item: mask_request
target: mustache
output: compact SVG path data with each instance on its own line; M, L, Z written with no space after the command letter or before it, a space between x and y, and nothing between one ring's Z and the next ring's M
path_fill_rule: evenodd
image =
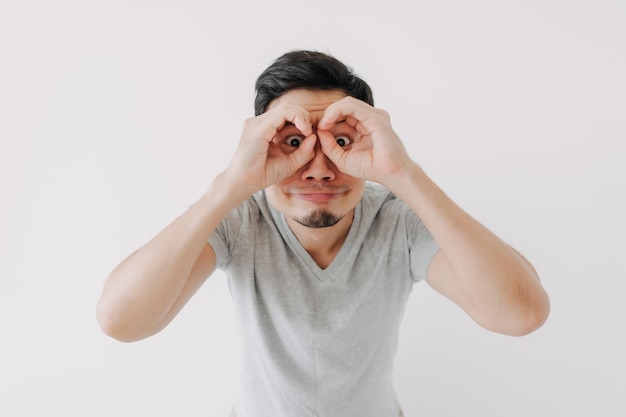
M325 192L334 193L340 193L349 191L350 187L346 185L335 185L320 183L313 184L309 184L305 186L291 186L286 189L287 192L296 194L300 193L315 192L321 193Z

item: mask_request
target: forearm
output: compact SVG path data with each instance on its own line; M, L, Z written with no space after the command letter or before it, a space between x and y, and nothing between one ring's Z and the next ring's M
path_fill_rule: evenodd
M547 296L532 265L521 255L473 218L452 201L417 165L412 165L404 176L390 185L390 189L406 202L417 214L431 233L440 247L451 272L451 277L443 286L458 286L453 291L462 298L462 306L477 322L490 329L506 333L520 333L524 331L510 330L506 328L524 328L543 321L547 315L548 303Z
M106 333L115 334L117 338L131 340L141 338L153 333L155 328L166 316L183 290L198 256L205 247L208 238L224 217L242 201L240 197L234 197L230 187L223 181L223 176L219 176L197 202L141 248L128 257L115 268L106 280L97 308L98 319Z

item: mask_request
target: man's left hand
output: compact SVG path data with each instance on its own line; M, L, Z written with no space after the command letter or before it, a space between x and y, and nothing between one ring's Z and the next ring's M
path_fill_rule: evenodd
M380 183L388 188L399 178L404 176L409 166L414 165L407 153L400 139L392 128L389 115L385 110L379 109L352 97L346 97L327 107L322 118L318 123L317 130L322 150L341 172L356 177ZM329 131L335 124L342 121L353 127L359 135L347 151L336 142L335 138Z

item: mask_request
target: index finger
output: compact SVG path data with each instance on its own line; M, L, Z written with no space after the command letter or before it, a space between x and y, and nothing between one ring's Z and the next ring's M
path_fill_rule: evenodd
M318 123L318 129L324 130L328 130L335 124L340 121L344 121L350 125L356 128L358 124L366 121L372 114L373 107L366 103L352 97L346 97L328 106L325 110L323 116Z
M298 106L287 104L283 104L271 109L260 116L264 117L267 128L272 130L272 137L285 126L292 123L305 137L310 136L313 132L311 120L309 112L305 109Z

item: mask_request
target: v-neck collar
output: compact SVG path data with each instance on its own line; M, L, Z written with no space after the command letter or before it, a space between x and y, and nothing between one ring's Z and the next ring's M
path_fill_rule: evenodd
M358 225L361 219L361 202L355 207L352 222L349 228L348 233L340 249L333 260L326 268L322 269L316 262L300 242L289 226L283 213L276 210L268 203L276 224L281 234L291 248L297 255L317 277L321 282L334 275L342 266L350 251L358 229Z

